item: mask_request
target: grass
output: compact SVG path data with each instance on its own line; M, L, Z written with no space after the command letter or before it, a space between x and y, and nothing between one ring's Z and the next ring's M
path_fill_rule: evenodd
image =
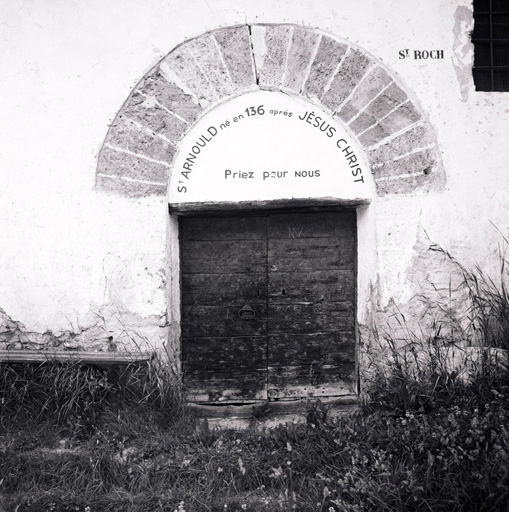
M6 511L148 512L161 511L338 511L505 511L509 502L509 379L506 369L496 366L490 374L480 370L470 381L441 381L430 385L430 373L408 373L411 367L397 350L399 369L373 379L369 391L372 395L355 414L332 421L320 403L309 410L306 424L281 426L271 430L215 431L197 423L170 381L151 363L139 363L122 368L100 369L76 363L32 365L2 364L2 404L0 440L0 492L4 497ZM402 402L400 396L403 381L410 396L423 397Z
M27 512L107 512L304 511L333 512L390 511L508 511L509 502L509 369L482 352L466 377L450 364L450 351L455 340L444 339L439 320L429 332L416 334L407 329L403 343L389 332L373 331L373 341L383 356L372 360L371 372L359 410L347 417L332 419L321 404L310 406L305 424L281 426L270 430L214 431L197 421L183 403L179 385L155 361L105 368L74 363L0 364L0 490L6 511ZM469 272L457 264L470 298L467 329L461 333L474 343L489 348L508 349L506 266L504 257L499 283L485 277L479 268Z

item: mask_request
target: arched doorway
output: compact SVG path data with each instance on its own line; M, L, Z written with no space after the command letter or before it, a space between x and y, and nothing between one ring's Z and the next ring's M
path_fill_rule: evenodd
M352 144L337 145L340 138L333 136L339 156L353 179L361 164L350 155L352 145L364 156L363 183L371 181L373 199L384 195L426 192L444 186L444 174L433 131L418 105L385 66L366 52L348 42L314 29L290 25L246 25L219 29L186 42L171 52L148 73L133 90L112 124L99 157L96 185L98 189L134 198L166 194L170 177L169 203L172 214L168 229L168 260L167 283L169 300L168 317L171 330L169 345L178 360L182 328L181 310L179 225L178 216L234 213L241 223L245 212L251 211L245 218L265 219L265 245L267 252L271 243L272 215L303 215L317 209L359 207L365 211L357 210L357 236L358 256L354 264L365 269L369 259L361 248L373 242L374 236L367 237L361 233L367 224L366 206L368 196L357 197L354 191L331 186L332 194L324 193L323 180L308 181L306 186L299 185L295 175L285 184L278 174L292 169L258 168L260 184L270 179L281 180L274 190L290 192L271 196L266 186L264 194L249 180L255 169L223 167L221 180L196 179L197 163L193 149L194 142L212 147L213 130L209 133L201 122L222 105L257 91L270 91L299 98L316 108L321 117L330 116L352 140ZM369 286L366 274L358 272L357 279L356 317L365 316ZM236 185L207 198L212 184L224 183L235 180ZM321 124L303 114L302 122L327 140L327 134L319 131ZM244 306L247 317L255 307L246 300L237 311L238 319ZM206 130L195 140L190 135L197 125ZM305 165L299 172L321 170L316 166ZM268 259L263 273L269 281L270 268ZM264 292L269 298L271 291L268 284ZM256 153L252 150L248 157L256 160ZM190 141L190 153L183 148ZM305 216L291 221L302 223ZM183 226L183 237L190 226ZM201 152L201 144L196 144L196 151ZM219 134L220 124L214 127ZM266 337L273 335L269 328Z
M348 131L330 116L306 100L273 91L247 93L223 103L201 118L181 142L174 164L169 187L169 212L178 217L180 250L181 343L184 387L190 400L203 403L250 403L258 401L353 396L357 390L356 329L356 282L357 244L356 207L370 203L373 193L373 184L361 151Z

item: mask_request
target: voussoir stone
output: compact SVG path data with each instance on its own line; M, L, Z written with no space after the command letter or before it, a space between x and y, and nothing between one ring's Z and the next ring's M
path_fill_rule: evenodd
M305 78L317 45L320 39L320 35L311 30L298 27L294 27L293 30L287 59L286 70L283 83L283 88L293 91L295 93L300 93L303 87Z
M102 174L124 177L134 180L140 180L160 183L162 184L166 182L168 173L168 166L127 153L126 153L104 146L99 157L99 163Z
M390 135L405 128L421 119L421 115L409 100L401 105L395 110L379 121L379 123Z
M359 84L351 97L340 110L339 116L343 121L348 122L371 102L392 80L388 73L378 65L371 69Z
M206 108L218 101L219 97L215 89L209 82L196 62L190 47L191 41L180 46L174 50L161 62L160 67L161 71L166 75L170 77L172 73L182 84L186 90L192 92L201 106Z
M341 59L347 50L347 45L324 35L321 38L316 55L311 66L310 71L304 86L304 95L312 100L317 101L322 97L325 88L336 69Z
M204 110L199 103L196 97L187 92L183 91L178 85L171 81L171 77L166 78L160 67L155 72L144 78L138 87L137 90L143 94L154 97L162 106L190 123L194 122Z
M231 79L234 88L236 93L254 88L256 85L253 56L251 48L251 43L248 25L217 30L212 34L218 44Z
M393 161L388 161L373 169L372 173L374 178L382 177L395 176L402 174L431 174L437 166L434 147L425 150L410 154Z
M442 176L437 176L437 179L433 179L433 175L419 174L402 177L390 180L375 180L377 194L381 196L391 194L407 194L418 190L422 192L427 192L441 188L443 185L443 181Z
M106 192L110 192L124 196L134 198L140 198L152 195L164 196L166 193L166 185L164 184L159 185L151 183L127 181L120 178L105 176L101 175L97 175L96 180L96 185L97 189Z
M190 42L188 47L194 58L198 67L210 86L215 90L216 99L221 99L229 96L233 93L234 88L227 68L215 39L211 35L207 37L202 36Z
M346 100L358 83L366 73L367 69L372 65L371 61L365 54L358 50L350 47L342 61L331 83L329 88L323 96L321 101L332 111L336 111L341 104Z
M259 37L253 38L253 48L255 55L259 57L258 72L259 82L260 88L279 89L282 84L286 67L286 60L289 47L292 28L286 25L260 25L252 27L259 32Z
M176 151L174 146L167 141L149 132L131 120L121 115L114 121L106 139L106 144L116 147L157 160L168 163L172 161Z
M154 132L163 136L173 143L177 143L188 128L186 123L153 101L151 97L147 97L139 93L135 92L130 98L124 107L122 112L126 117L139 123Z
M390 140L389 142L369 151L368 156L371 162L375 163L381 163L390 161L397 157L408 153L409 148L423 148L434 144L434 138L429 128L425 125L418 125Z

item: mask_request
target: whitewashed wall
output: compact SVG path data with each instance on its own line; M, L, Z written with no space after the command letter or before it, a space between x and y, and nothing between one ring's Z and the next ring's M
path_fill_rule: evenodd
M365 236L359 242L359 250L370 252L359 269L360 289L369 290L369 283L375 284L371 296L366 292L361 299L384 311L391 301L404 307L428 280L446 286L450 269L438 254L428 249L431 243L439 244L468 265L478 262L488 269L494 266L493 254L500 239L492 223L505 232L509 210L509 93L476 93L471 76L473 51L468 35L473 25L469 0L434 0L424 2L361 0L280 1L258 0L181 0L170 2L159 0L4 0L0 6L0 116L0 305L6 340L18 346L23 337L11 335L15 330L31 332L29 349L47 342L94 348L89 340L103 340L95 348L103 349L111 342L160 347L168 337L166 265L167 204L163 198L129 199L94 190L94 177L98 154L110 123L138 80L176 45L212 29L245 23L293 23L325 30L362 47L390 68L430 119L441 149L448 184L441 193L380 197L362 216ZM414 50L443 50L443 59L414 60ZM400 50L410 49L408 58L400 59ZM40 336L50 330L55 337ZM364 317L370 312L360 304Z

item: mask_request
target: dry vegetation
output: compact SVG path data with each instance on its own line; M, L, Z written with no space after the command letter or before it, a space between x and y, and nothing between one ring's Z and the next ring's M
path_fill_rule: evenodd
M375 364L364 402L355 415L331 421L322 405L309 407L306 424L277 427L271 430L212 431L198 424L182 401L178 386L154 362L133 364L118 368L99 368L76 363L2 364L0 376L1 413L0 418L0 491L8 511L154 512L159 511L357 511L507 511L509 506L509 373L506 365L490 357L480 356L465 380L447 366L447 346L433 334L410 337L404 348L388 335L379 336L390 349L383 364ZM507 274L504 257L500 283L484 277L479 268L472 272L459 267L471 295L468 323L475 343L506 350L509 346Z

